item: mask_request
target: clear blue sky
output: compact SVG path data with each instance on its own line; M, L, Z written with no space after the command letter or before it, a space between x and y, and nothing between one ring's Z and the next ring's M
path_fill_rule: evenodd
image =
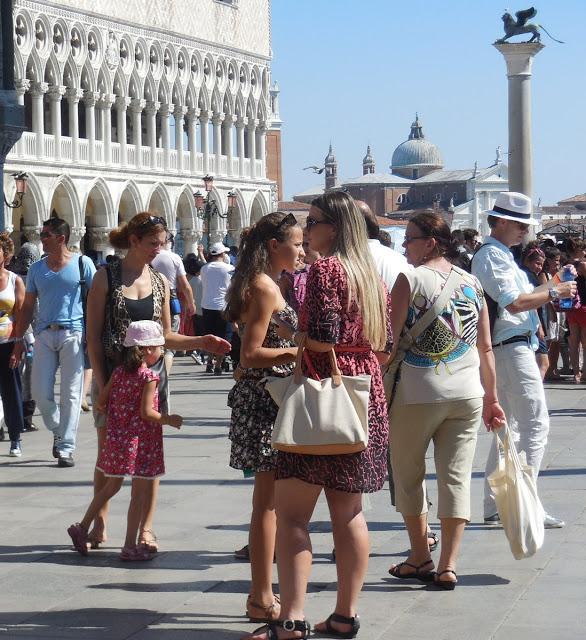
M283 165L285 198L320 183L321 177L301 170L310 163L322 166L331 139L342 178L361 176L361 163L367 144L371 145L378 172L388 171L393 149L407 138L415 112L419 112L426 137L440 147L446 168L457 169L472 167L476 159L481 167L492 164L498 144L507 152L507 84L504 59L490 44L502 35L501 15L507 5L513 12L530 6L530 2L512 6L502 0L409 0L272 0L272 77L280 84L283 127ZM586 0L545 0L535 5L539 13L534 19L566 44L556 44L544 34L541 41L547 46L534 61L532 86L533 104L534 193L546 205L586 190Z

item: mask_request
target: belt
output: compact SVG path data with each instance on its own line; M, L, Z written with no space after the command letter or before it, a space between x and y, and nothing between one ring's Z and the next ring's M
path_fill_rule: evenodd
M524 343L530 346L531 342L531 338L528 336L515 336L498 343L491 346L496 347L517 343Z
M48 325L47 325L46 329L54 331L62 330L66 330L70 328L70 327L64 325L53 323Z

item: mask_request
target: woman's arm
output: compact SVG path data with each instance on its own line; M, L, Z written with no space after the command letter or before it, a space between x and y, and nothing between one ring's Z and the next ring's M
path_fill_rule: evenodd
M12 313L13 321L12 329L14 334L14 328L16 327L18 319L22 309L25 297L25 286L23 280L19 276L15 276L15 301ZM19 347L19 352L17 355L14 351L14 347L9 359L9 367L13 369L19 365L22 353L22 338L16 343Z
M109 396L111 391L112 383L112 378L110 378L106 384L101 390L97 399L96 404L96 408L98 412L103 413L107 412Z
M153 422L163 425L167 424L178 429L181 427L183 421L182 417L176 414L169 415L160 413L154 409L154 400L157 389L157 380L150 380L145 385L142 392L140 416L142 420Z
M102 337L105 322L106 304L108 293L108 282L106 268L98 270L93 279L92 285L89 291L87 300L86 323L86 338L88 354L93 371L93 375L97 386L98 394L107 383L107 374L105 364L105 356L103 348Z
M268 348L263 345L273 313L278 309L281 300L273 284L260 277L250 290L250 302L247 309L246 318L246 327L243 334L240 355L240 363L243 368L260 368L289 363L295 360L297 353L297 347L283 348Z
M392 333L394 341L390 359L392 361L395 357L407 317L411 293L410 282L402 272L397 278L391 293L391 299L393 304L391 314Z
M506 417L499 403L497 395L494 355L492 349L488 309L486 304L484 304L481 311L479 319L478 328L477 347L480 360L480 375L481 381L485 394L483 400L483 408L482 417L488 431L498 429L504 425L506 421Z

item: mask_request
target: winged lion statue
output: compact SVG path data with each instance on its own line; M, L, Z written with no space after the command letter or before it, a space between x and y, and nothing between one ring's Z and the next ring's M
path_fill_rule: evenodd
M542 30L553 40L562 44L563 42L555 38L541 25L527 21L536 16L537 11L533 6L528 9L522 10L515 12L515 18L506 10L502 17L503 24L505 33L504 37L496 41L497 44L502 44L512 37L528 33L532 34L531 39L527 42L540 42L541 38L540 30Z

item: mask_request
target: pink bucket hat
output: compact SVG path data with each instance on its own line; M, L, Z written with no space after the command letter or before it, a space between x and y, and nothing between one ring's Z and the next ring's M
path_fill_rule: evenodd
M123 345L124 347L141 346L163 346L165 341L161 325L153 321L145 320L133 322L128 326Z

